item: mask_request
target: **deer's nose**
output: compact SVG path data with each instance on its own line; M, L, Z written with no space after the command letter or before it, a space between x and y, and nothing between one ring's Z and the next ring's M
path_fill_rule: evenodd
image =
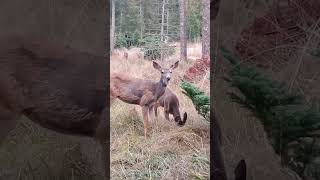
M168 81L172 78L169 76L166 77Z

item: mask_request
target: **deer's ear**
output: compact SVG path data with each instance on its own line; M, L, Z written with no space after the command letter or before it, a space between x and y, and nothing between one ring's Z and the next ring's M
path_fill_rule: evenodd
M161 67L157 62L153 61L153 67L158 70L161 71L162 68Z
M179 64L179 61L176 61L173 65L172 64L170 68L173 69L177 68Z

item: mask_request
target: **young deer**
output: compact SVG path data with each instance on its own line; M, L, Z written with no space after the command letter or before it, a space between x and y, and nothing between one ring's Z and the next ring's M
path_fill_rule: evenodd
M168 88L166 88L166 90L164 94L160 97L156 103L154 108L155 112L155 116L157 117L157 109L159 106L164 107L164 111L165 117L168 121L169 119L169 114L172 114L177 125L182 126L186 123L187 117L187 113L185 112L183 116L183 120L181 120L181 117L179 109L179 101L176 95Z
M157 62L153 61L153 67L161 73L160 80L157 82L135 78L134 78L119 74L111 74L110 81L110 91L111 99L117 98L126 103L139 105L142 107L142 111L144 122L144 136L147 137L149 115L152 111L156 102L164 93L169 82L171 78L171 74L174 69L178 67L179 61L176 62L168 68L162 68Z
M107 104L107 63L103 56L98 56L62 46L49 41L42 40L38 40L34 37L30 37L13 35L8 35L0 38L0 145L6 136L16 125L18 119L23 115L27 116L31 120L45 128L58 132L72 135L89 137L82 140L88 139L92 143L96 144L95 148L100 150L95 155L97 158L101 153L101 158L94 160L92 166L98 166L98 172L101 176L101 179L106 179L107 165L109 161L107 154L107 146L105 145L109 131L108 126L109 120L106 113L108 109Z

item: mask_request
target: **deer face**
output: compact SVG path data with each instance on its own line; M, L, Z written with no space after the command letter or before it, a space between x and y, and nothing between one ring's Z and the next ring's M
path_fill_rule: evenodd
M153 67L159 71L161 72L161 80L160 78L161 83L165 86L167 86L171 78L171 75L174 69L178 67L179 63L179 61L175 62L174 64L169 67L171 68L162 68L157 62L153 61Z

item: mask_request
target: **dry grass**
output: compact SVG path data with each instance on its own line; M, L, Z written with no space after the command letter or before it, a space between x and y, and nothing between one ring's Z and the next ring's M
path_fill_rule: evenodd
M139 106L126 104L118 100L113 103L111 107L111 175L112 179L209 179L209 166L210 168L209 158L210 154L209 123L201 119L195 110L191 100L182 94L179 84L184 72L201 53L201 46L198 44L189 45L190 52L189 56L192 57L188 62L182 62L173 74L173 78L169 86L178 96L180 103L181 112L188 112L188 120L184 127L177 127L174 122L169 122L164 119L162 107L160 110L160 115L156 121L151 121L151 126L150 137L146 140L143 135L143 127L141 110ZM136 77L154 80L159 80L159 73L152 67L152 63L146 60L134 58L130 58L126 61L120 54L113 54L111 58L111 72L121 72ZM178 59L179 50L176 53L160 64L164 66L169 65ZM204 80L202 87L209 95L209 80Z

